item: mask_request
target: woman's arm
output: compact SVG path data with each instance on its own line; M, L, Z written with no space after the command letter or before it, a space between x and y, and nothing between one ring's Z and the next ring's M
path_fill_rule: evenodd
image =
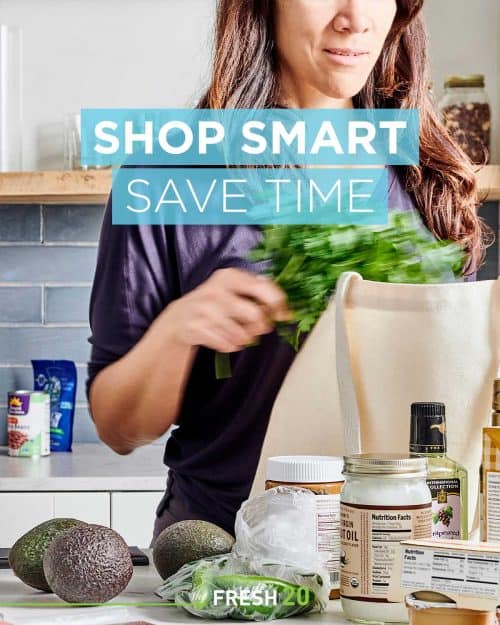
M284 293L269 279L237 269L223 269L217 271L203 284L186 295L170 303L151 325L149 329L130 351L98 373L90 388L89 396L91 411L100 438L118 453L125 454L162 436L178 417L184 390L191 369L197 346L201 345L225 353L238 351L261 335L272 331L274 321L290 319Z

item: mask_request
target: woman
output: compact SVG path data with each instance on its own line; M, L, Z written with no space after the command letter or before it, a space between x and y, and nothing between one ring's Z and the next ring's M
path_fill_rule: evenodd
M168 524L187 518L210 520L232 532L236 511L250 491L273 402L296 353L273 332L274 322L290 318L285 296L246 256L262 236L259 227L143 226L113 227L108 206L102 231L96 276L91 300L92 354L89 366L89 400L100 439L122 455L163 435L172 424L178 425L167 441L165 463L170 467L167 491L156 513L155 536ZM468 255L464 274L474 274L483 256L483 227L476 213L477 200L474 175L470 163L441 127L429 101L426 68L426 38L419 12L424 0L219 0L214 65L211 83L199 106L213 108L252 108L285 106L295 108L419 108L421 116L421 166L390 170L389 206L419 212L427 228L438 238L459 241ZM220 382L214 378L214 350L231 353L232 378ZM259 346L244 349L255 337L260 337Z

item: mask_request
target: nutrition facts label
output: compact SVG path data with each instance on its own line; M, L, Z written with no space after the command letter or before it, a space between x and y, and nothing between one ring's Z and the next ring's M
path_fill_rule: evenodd
M391 576L400 542L412 538L430 538L430 528L431 504L416 505L403 508L395 507L375 507L341 503L341 596L358 600L367 600L371 599L386 600Z
M487 472L486 489L486 508L487 530L486 542L500 542L500 472Z
M339 571L340 563L340 495L316 495L317 515L317 548L318 552L325 552L329 554L326 566L330 576L330 584L332 589L339 589L340 585L340 575Z
M496 597L499 591L500 573L500 555L495 553L446 551L409 546L403 549L403 563L401 583L402 588L423 589L446 593L469 594L476 596L491 597Z

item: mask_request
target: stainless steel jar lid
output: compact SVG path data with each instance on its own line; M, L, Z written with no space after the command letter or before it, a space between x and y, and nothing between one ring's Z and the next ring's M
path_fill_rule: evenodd
M427 458L423 457L412 457L402 454L369 454L357 454L344 457L344 466L343 473L347 475L381 475L399 477L409 476L414 477L425 477L427 474Z
M485 88L485 76L482 74L473 74L471 75L459 76L455 75L451 76L447 76L445 80L445 88L454 88L458 87L475 88Z

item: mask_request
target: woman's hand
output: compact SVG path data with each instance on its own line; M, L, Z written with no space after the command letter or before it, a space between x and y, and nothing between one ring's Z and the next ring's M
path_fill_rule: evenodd
M285 293L269 278L238 269L228 268L218 270L204 283L186 295L174 301L164 310L162 322L169 325L177 340L187 346L204 346L223 353L234 352L242 349L261 335L272 332L276 321L290 320L292 316L287 306Z

